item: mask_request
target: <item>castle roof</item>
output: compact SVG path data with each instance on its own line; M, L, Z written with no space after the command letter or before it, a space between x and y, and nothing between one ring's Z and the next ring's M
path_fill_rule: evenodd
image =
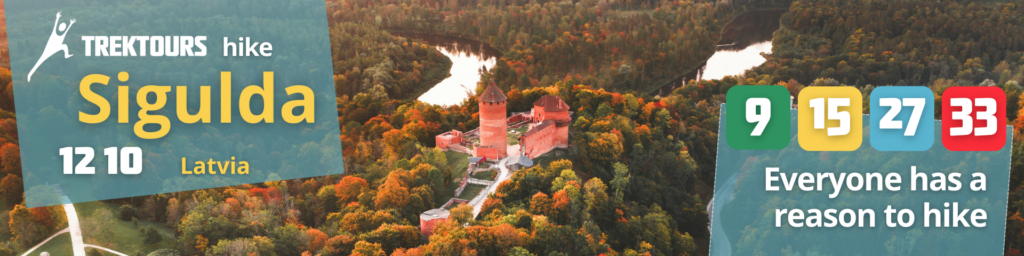
M421 213L420 218L423 220L443 219L447 219L451 213L447 210L442 208L438 208L436 209L432 209Z
M525 167L530 167L534 165L533 161L527 156L523 155L514 155L509 157L511 158L506 162L509 164L518 164Z
M534 107L543 107L545 112L554 112L567 111L569 110L569 106L557 96L547 95L543 96L534 103Z
M492 80L483 93L479 96L479 101L482 102L494 103L503 102L507 100L507 98L501 90L497 86Z

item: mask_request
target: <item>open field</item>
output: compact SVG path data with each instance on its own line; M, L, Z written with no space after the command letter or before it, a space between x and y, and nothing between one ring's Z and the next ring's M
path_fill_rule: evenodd
M471 200L479 194L486 187L481 185L472 184L468 184L461 195L458 198L460 199Z
M492 170L490 171L485 171L479 172L473 175L472 177L476 179L483 180L493 181L492 174L494 171Z
M116 218L119 205L107 202L96 202L80 203L75 205L79 214L79 218L84 221L91 216L96 210L105 208L115 214L114 226L112 226L114 236L101 240L108 242L104 244L94 244L109 248L119 252L131 255L136 252L148 253L159 249L166 248L176 249L175 242L175 231L161 223L139 220L137 226L131 221L123 221ZM143 242L145 238L139 230L143 226L153 226L163 238L159 243L147 245ZM87 244L93 244L90 240L89 234L83 234Z

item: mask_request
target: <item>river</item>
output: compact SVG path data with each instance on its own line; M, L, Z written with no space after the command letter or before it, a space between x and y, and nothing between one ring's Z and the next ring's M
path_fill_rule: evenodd
M766 11L755 11L742 14L726 25L715 53L699 68L665 85L658 91L658 95L666 95L676 88L684 86L686 81L693 80L706 80L721 79L727 76L741 75L748 70L763 64L766 60L761 53L771 54L773 34L780 26L779 21L785 10L768 10Z
M392 32L393 35L422 40L433 47L452 61L450 76L443 80L419 97L418 101L437 105L448 106L461 104L466 99L475 92L476 85L480 80L480 69L489 69L493 67L500 55L499 51L477 41L454 37L437 35Z
M726 76L743 74L747 70L762 64L766 61L761 53L771 53L773 32L779 28L779 20L785 10L770 10L766 11L755 11L742 14L726 25L716 51L701 67L666 84L658 90L658 95L666 95L676 88L685 85L685 81L694 80L720 79ZM501 52L481 42L455 37L426 34L392 32L393 35L421 40L426 42L451 60L453 64L450 70L450 76L443 80L419 97L419 101L437 105L448 106L460 104L473 93L480 78L480 70L493 68Z

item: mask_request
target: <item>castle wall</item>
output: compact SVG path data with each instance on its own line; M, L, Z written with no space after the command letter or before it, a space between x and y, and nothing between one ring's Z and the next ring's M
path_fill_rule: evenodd
M497 160L503 158L507 156L507 147L500 147L488 146L486 147L482 146L478 146L473 149L474 151L473 155L476 157L486 157L488 161Z
M563 148L567 148L569 144L568 134L569 128L569 123L568 122L556 124L554 136L555 134L555 147Z
M551 151L556 146L557 138L557 134L556 136L557 129L553 123L549 123L536 126L529 132L522 137L520 142L522 146L521 151L528 157L532 159Z
M442 149L443 150L447 150L448 146L452 144L450 139L446 139L441 137L442 136L439 136L435 137L436 148Z
M438 223L439 224L442 222L447 221L447 217L443 218L439 218L433 219L428 220L421 217L420 222L420 228L421 234L427 237L429 237L433 232L433 231Z
M523 114L516 114L507 118L507 122L508 124L512 124L524 121L527 121L530 117L530 116Z
M451 145L457 145L462 142L462 133L453 129L452 131L448 132L435 136L436 147L443 150L447 150Z

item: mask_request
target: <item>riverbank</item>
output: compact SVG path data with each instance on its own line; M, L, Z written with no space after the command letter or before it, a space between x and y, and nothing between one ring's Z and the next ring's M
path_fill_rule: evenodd
M411 90L406 96L401 99L405 100L410 100L417 99L434 87L434 86L443 81L451 76L450 71L453 65L451 58L444 58L438 61L440 66L429 69L424 72L424 78L422 82Z
M380 85L390 99L413 99L430 88L430 86L447 77L452 64L448 58L428 46L424 42L397 36L377 27L353 22L341 22L331 28L331 42L335 89L338 96L348 95L350 97L360 93L370 93L372 88Z
M494 67L501 52L479 41L451 36L422 33L413 33L394 31L388 31L394 35L424 42L446 57L451 64L449 68L445 71L443 79L434 81L429 88L422 86L423 91L417 94L416 99L422 102L437 105L448 106L461 104L472 95L475 94L475 89L481 78L480 72Z
M651 87L643 92L646 94L665 96L670 94L675 89L682 86L682 84L692 79L698 79L702 76L703 70L707 65L709 60L721 51L739 50L735 48L744 48L750 45L749 41L744 44L735 41L747 36L740 28L737 33L735 21L736 22L747 15L752 15L758 13L766 13L772 15L778 15L779 19L789 9L783 8L767 8L765 9L759 9L751 10L739 13L733 16L719 32L716 42L716 48L714 52L706 57L699 65L673 78L667 78L651 84L658 84L658 86ZM730 39L730 43L723 47L723 40ZM777 17L775 20L776 26L779 26ZM770 36L766 41L771 41ZM680 85L677 87L672 87L675 85ZM720 48L727 47L724 49Z

